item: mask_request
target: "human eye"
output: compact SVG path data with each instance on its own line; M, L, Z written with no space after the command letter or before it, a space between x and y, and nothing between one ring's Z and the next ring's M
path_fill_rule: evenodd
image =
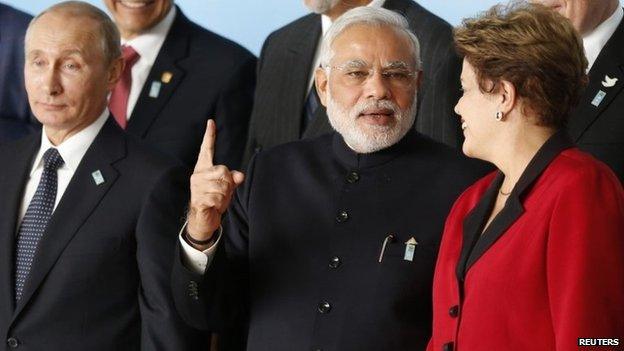
M31 65L35 66L36 67L43 67L45 64L45 60L43 60L43 59L38 57L31 60Z
M402 70L391 70L383 73L383 76L389 79L396 80L405 80L409 79L410 75L410 72Z
M345 72L346 76L347 76L350 78L358 79L366 77L368 73L366 71L362 70L356 70L352 69L354 70L349 70Z
M77 62L73 61L68 61L63 64L63 68L68 71L77 71L80 69L80 65Z

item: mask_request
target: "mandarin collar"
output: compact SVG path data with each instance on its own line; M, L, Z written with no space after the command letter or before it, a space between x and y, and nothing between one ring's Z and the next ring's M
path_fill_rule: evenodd
M412 145L416 143L418 136L417 132L412 127L400 141L389 147L372 153L358 153L349 147L340 133L334 132L333 139L333 150L340 161L350 167L356 169L362 169L381 165L394 159L402 154Z

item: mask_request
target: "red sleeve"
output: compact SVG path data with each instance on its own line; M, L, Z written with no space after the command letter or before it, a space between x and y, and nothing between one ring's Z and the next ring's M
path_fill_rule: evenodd
M621 185L614 175L604 169L579 170L561 191L555 203L550 223L546 263L549 300L557 351L578 350L578 338L619 338L620 347L624 341L624 194Z

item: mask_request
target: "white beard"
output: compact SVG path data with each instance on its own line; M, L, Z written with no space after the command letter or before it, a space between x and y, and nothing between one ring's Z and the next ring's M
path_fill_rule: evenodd
M331 125L344 139L347 145L355 151L359 153L372 153L389 147L400 141L412 127L415 120L415 114L417 106L417 94L414 95L414 99L411 106L405 111L401 111L399 107L393 102L386 100L370 100L363 103L358 103L350 109L342 106L332 98L332 95L328 88L327 107L327 114ZM371 108L384 108L391 109L394 113L394 123L386 126L368 125L362 125L358 124L357 120L362 111Z
M341 0L308 0L304 1L306 7L311 11L318 14L323 14L325 13L337 5L340 1Z

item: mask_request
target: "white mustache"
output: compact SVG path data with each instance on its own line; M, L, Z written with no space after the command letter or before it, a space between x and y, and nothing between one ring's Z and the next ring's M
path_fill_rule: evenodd
M366 111L371 110L391 110L395 117L399 115L401 111L399 107L394 103L388 100L370 100L358 104L353 107L353 112L352 116L357 117Z

